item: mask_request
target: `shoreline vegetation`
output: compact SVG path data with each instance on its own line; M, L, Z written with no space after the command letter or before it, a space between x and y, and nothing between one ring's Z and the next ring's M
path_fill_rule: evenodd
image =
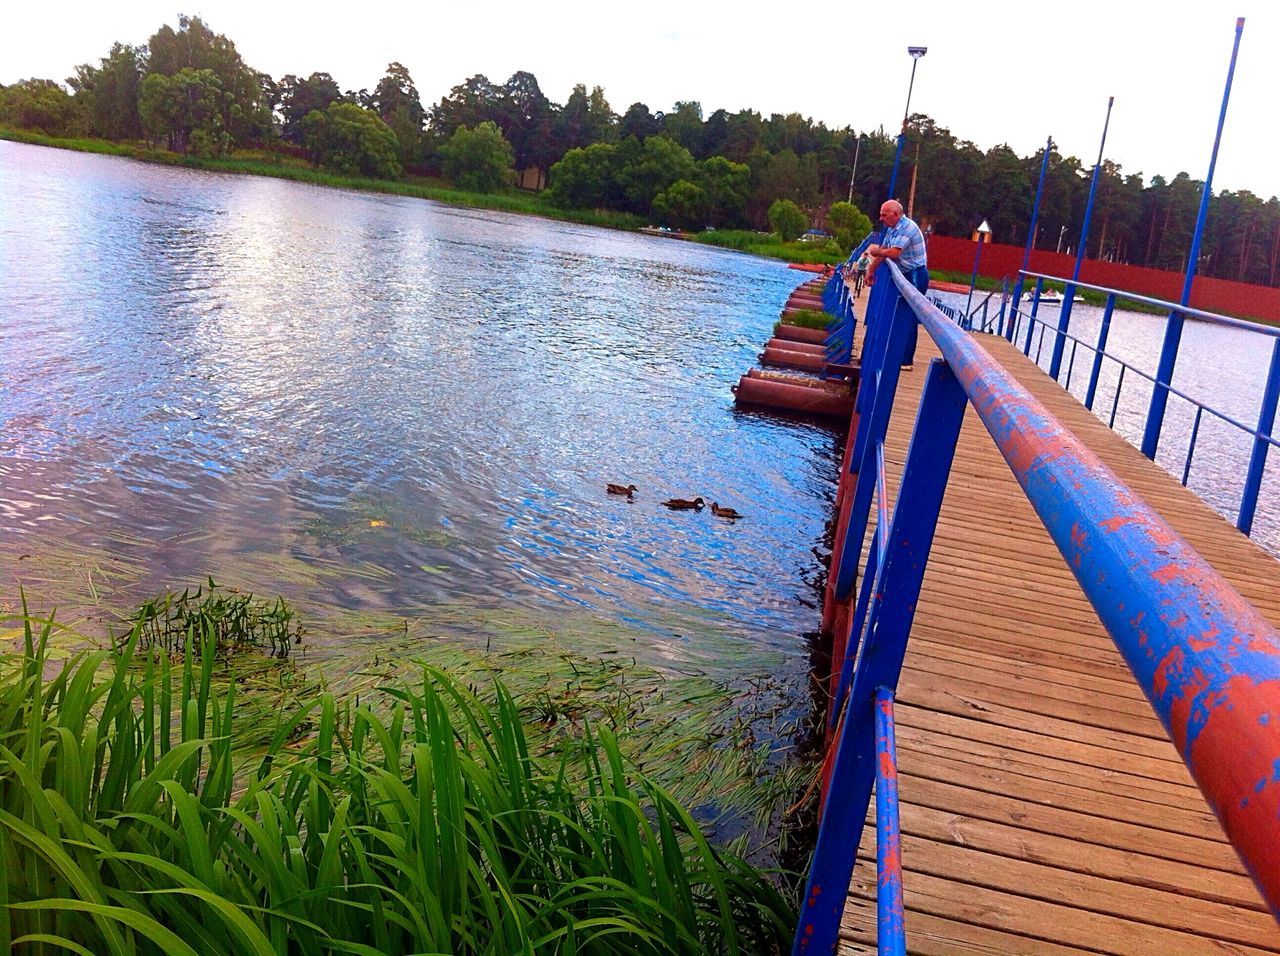
M59 626L27 611L0 621L21 647L0 657L0 854L4 867L0 947L45 943L78 952L348 952L766 954L786 951L797 919L794 876L751 863L734 844L716 845L653 766L680 760L680 736L721 758L727 750L695 725L644 727L644 690L624 677L565 696L549 685L536 694L480 672L415 662L357 693L335 693L304 672L292 651L304 633L288 606L216 587L147 601L106 649L54 655ZM639 733L650 758L644 768L627 739ZM613 712L608 701L619 688L628 698Z
M646 218L619 210L566 208L551 204L545 192L536 193L511 189L500 192L480 192L456 188L444 180L405 174L398 180L346 175L316 168L305 161L264 150L239 150L226 157L208 157L175 153L159 148L87 137L55 137L28 130L0 127L0 140L94 154L117 156L157 165L218 172L270 177L312 185L425 199L457 207L484 209L534 216L579 224L639 233L649 222ZM845 259L833 242L785 242L777 235L746 230L721 230L692 234L691 241L786 262L821 264L837 264Z

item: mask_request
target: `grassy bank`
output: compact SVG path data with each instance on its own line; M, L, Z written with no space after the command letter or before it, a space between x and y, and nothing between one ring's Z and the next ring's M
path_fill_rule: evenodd
M842 253L834 242L784 242L775 234L764 234L748 230L718 230L699 233L694 237L695 241L702 243L796 263L836 264L844 261L847 253Z
M645 218L626 212L601 209L566 209L551 204L544 193L530 193L511 189L496 193L480 193L457 189L443 180L410 176L395 181L343 175L316 169L302 160L264 151L239 151L228 157L212 158L186 156L137 144L120 143L90 138L58 138L27 130L0 128L0 139L64 149L124 157L169 166L274 177L317 185L428 199L452 205L532 215L600 227L635 230L646 224ZM845 256L833 242L815 243L784 242L776 236L747 230L720 230L696 235L694 241L789 262L831 264L842 262Z
M62 948L78 952L439 953L769 953L786 948L796 913L765 874L725 849L713 847L678 799L627 760L618 736L606 724L554 719L544 701L522 699L498 683L472 688L432 667L344 699L305 680L281 648L299 635L277 625L262 648L258 638L237 644L219 621L246 619L244 603L230 600L194 615L152 605L113 650L81 654L55 668L47 658L52 625L21 617L21 651L0 658L0 856L4 863L0 945ZM157 620L188 626L180 647L173 643L178 632ZM280 626L279 605L265 605L265 619Z
M642 218L628 213L605 210L561 209L550 204L542 193L527 193L512 189L497 193L477 193L454 188L442 180L410 176L397 181L342 175L315 169L304 161L261 151L241 151L227 157L205 158L177 154L140 145L115 143L103 140L55 138L24 130L0 129L0 139L78 151L120 156L168 166L273 177L316 185L428 199L452 205L542 216L558 220L619 229L637 229L646 222Z

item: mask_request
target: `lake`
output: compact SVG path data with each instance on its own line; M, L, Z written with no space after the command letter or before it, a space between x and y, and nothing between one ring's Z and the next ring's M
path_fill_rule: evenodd
M215 580L294 602L309 626L308 653L335 675L376 654L426 654L441 636L498 649L543 636L765 691L791 716L809 708L808 675L821 563L815 553L828 519L843 437L826 426L737 412L729 388L753 362L799 274L771 261L697 245L527 217L257 178L192 171L0 142L0 526L4 600L14 607L21 584L31 605L95 635L153 593ZM698 495L744 512L741 522L664 509L660 500ZM638 485L634 502L605 494L606 481Z

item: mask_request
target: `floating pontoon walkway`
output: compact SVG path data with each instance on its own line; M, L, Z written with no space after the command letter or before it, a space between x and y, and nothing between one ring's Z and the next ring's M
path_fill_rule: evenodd
M897 689L896 722L906 940L909 953L1183 954L1280 952L1280 931L1120 655L972 407L968 406ZM1194 547L1274 625L1280 625L1280 564L1109 429L1003 338L983 335L977 341ZM844 914L839 952L876 951L876 837L873 800ZM891 497L902 468L934 342L922 332L915 370L902 375L885 445Z

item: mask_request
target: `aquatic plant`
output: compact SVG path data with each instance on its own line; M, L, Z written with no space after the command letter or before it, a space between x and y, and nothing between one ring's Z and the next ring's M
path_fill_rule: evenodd
M287 658L293 646L301 643L304 630L293 610L282 597L273 601L255 600L252 594L220 588L210 576L207 582L194 590L184 589L181 593L169 592L145 602L129 620L130 630L116 640L121 644L136 636L139 649L144 651L159 647L172 656L182 652L192 639L207 635L217 656L225 658L235 653L253 649L275 658Z
M52 624L23 615L21 653L0 658L0 947L54 947L78 952L251 953L766 953L784 948L796 913L763 872L707 841L692 818L667 791L627 766L612 731L589 726L568 745L541 753L531 746L522 709L500 683L489 702L437 670L423 667L417 679L345 702L321 692L293 707L240 692L235 681L215 679L220 662L211 618L192 628L179 662L158 645L142 648L142 619L116 650L77 655L52 675L46 655ZM246 746L245 724L271 728L266 746Z
M788 314L785 320L785 324L820 330L825 330L833 320L833 316L821 311L806 309L800 309ZM775 334L783 323L781 319L775 326Z

